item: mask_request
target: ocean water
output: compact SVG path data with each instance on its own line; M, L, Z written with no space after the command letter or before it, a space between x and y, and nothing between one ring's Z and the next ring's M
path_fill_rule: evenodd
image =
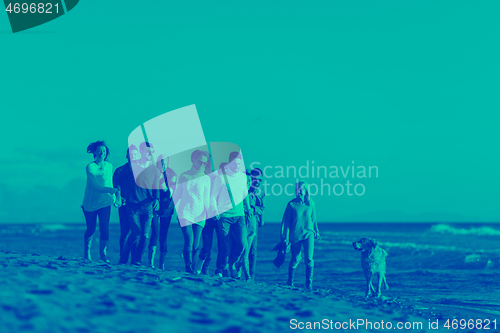
M364 296L364 278L361 267L360 254L352 249L352 242L362 237L374 238L388 252L387 263L387 281L391 289L383 292L384 297L414 301L425 306L442 305L459 308L500 311L500 224L479 225L474 224L402 223L320 223L321 239L315 243L315 260L314 287L328 289L349 295ZM81 257L83 253L83 235L86 225L76 224L29 224L22 225L0 224L0 251L10 251L69 257ZM283 284L287 277L287 261L279 270L271 263L277 253L271 250L279 240L280 225L270 223L259 229L258 246L257 280L265 282ZM184 266L182 255L183 238L178 224L173 222L169 231L167 265L169 269L182 271ZM118 262L118 248L119 226L113 223L110 227L111 237L108 256L112 263ZM305 281L305 267L302 262L296 273L296 285L301 288ZM92 248L92 258L98 258L98 230ZM213 259L217 250L214 241ZM215 268L213 260L211 266L211 274Z

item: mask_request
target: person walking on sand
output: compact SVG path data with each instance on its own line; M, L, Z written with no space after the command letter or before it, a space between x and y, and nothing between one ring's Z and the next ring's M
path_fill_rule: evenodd
M228 277L237 278L236 264L241 258L247 245L247 228L245 220L245 209L250 212L250 207L248 195L248 191L244 166L240 152L232 152L229 157L228 167L225 168L225 175L216 179L214 186L214 194L210 196L215 199L211 202L215 206L214 210L225 212L217 216L218 224L223 241L222 271L223 276ZM239 202L239 203L233 206L233 202ZM245 272L247 279L249 274ZM223 190L227 186L228 190Z
M249 261L249 271L252 279L255 279L255 274L257 258L257 247L258 229L264 225L264 220L263 215L265 208L265 200L266 194L262 188L260 188L263 173L261 169L257 168L251 169L251 174L252 184L249 193L255 197L255 204L253 213L256 219L256 223L253 230L249 229L248 245L249 251L248 255Z
M213 235L215 231L217 239L217 244L218 250L216 262L216 275L222 276L222 270L221 261L222 263L223 242L218 225L218 220L214 217L207 219L202 232L203 245L199 255L198 260L195 260L195 265L194 270L196 274L200 274L208 275L208 270L211 259L211 253L213 242ZM217 178L223 177L222 170L228 164L224 162L220 164L217 174L211 177L211 194L214 190L215 182ZM206 169L205 173L207 173Z
M109 150L104 141L97 141L90 144L87 148L87 153L92 153L95 160L86 166L87 181L85 191L83 202L81 206L85 217L87 228L84 235L84 259L91 260L90 250L93 236L95 232L97 224L97 218L99 218L100 244L100 248L99 252L101 260L108 262L107 257L107 248L109 240L109 224L111 208L115 201L115 194L118 190L113 187L112 180L113 168L112 164L107 161L109 154Z
M153 212L152 229L152 233L149 248L148 262L150 267L154 269L154 261L158 240L160 245L159 267L161 270L165 270L165 262L167 251L167 238L172 216L174 212L174 204L172 192L174 193L177 180L177 176L173 169L169 167L169 156L160 155L157 160L156 167L162 174L160 181L160 188L159 198L160 196L159 210ZM165 186L165 177L167 181Z
M209 206L210 189L211 183L210 178L205 174L206 166L210 161L208 152L199 150L195 150L191 155L191 159L192 165L191 169L185 172L180 175L174 196L179 222L184 239L183 255L184 259L186 272L193 273L193 258L195 258L199 249L202 232L205 225L206 213Z
M122 252L120 255L120 264L125 264L128 260L129 253L131 253L131 264L136 265L141 265L143 252L148 248L151 234L151 225L153 217L153 212L159 208L159 194L161 174L152 162L154 150L149 143L141 143L140 148L142 166L146 166L145 170L139 165L136 170L133 165L123 174L123 178L120 183L130 188L125 199L128 218L130 225L130 233L127 238ZM148 164L144 159L150 160Z
M239 265L246 269L247 266L250 280L255 278L255 269L257 257L257 239L258 229L264 225L263 214L265 207L264 198L265 200L265 193L260 187L262 171L258 168L256 168L251 171L247 171L248 179L250 211L245 211L245 217L247 225L247 246Z
M293 280L296 268L300 262L302 248L304 251L305 260L306 266L306 289L312 289L313 272L314 264L313 256L314 248L314 239L319 237L319 231L317 223L315 206L314 202L310 197L309 185L305 182L298 182L296 185L296 197L288 202L283 217L282 222L281 241L285 244L291 243L291 258L288 271L288 279L287 284L293 286Z
M118 209L120 228L120 237L119 241L120 249L120 253L122 253L127 236L130 231L130 224L126 210L126 202L125 198L128 196L128 192L133 189L126 183L122 183L123 176L131 167L137 168L137 162L140 158L140 154L139 151L135 145L131 145L127 150L126 155L127 163L117 168L113 175L113 184L116 189L117 187L116 200L115 205Z

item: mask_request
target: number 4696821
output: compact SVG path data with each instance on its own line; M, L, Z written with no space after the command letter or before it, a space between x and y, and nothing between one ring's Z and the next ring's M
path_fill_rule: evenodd
M34 14L36 13L43 14L41 13L52 14L54 9L57 14L59 10L58 2L54 5L51 3L14 3L16 4L9 3L6 9L7 12L12 13L12 12L16 13L30 13Z

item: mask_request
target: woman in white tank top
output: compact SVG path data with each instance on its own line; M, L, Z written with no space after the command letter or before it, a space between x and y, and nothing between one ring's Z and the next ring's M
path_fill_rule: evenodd
M184 245L183 254L185 263L186 271L193 274L193 259L199 251L202 232L206 219L206 215L209 205L209 198L210 194L211 180L209 176L205 174L206 167L210 162L210 158L208 153L200 150L196 150L191 155L192 166L190 170L180 175L174 196L178 218L184 238Z
M91 260L90 252L91 242L97 226L97 217L99 217L100 241L100 259L106 262L109 262L106 257L109 238L109 224L111 207L115 202L115 194L118 190L113 187L112 179L113 171L113 166L107 160L109 153L109 148L105 145L104 141L98 141L90 144L87 148L87 153L92 153L94 156L94 161L87 165L86 169L87 177L87 182L82 207L86 222L87 228L84 237L84 259Z

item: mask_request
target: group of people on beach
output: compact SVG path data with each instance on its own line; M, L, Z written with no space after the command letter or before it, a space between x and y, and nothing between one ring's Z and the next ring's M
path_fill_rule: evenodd
M144 252L148 251L148 266L154 269L154 260L159 242L159 268L164 270L167 251L167 237L172 217L175 210L184 239L183 254L186 272L198 274L208 274L214 231L217 238L218 247L215 274L224 277L254 279L257 254L257 242L258 228L264 226L265 194L260 188L262 173L261 169L246 170L240 152L230 152L227 163L222 163L217 171L213 170L209 153L201 149L191 153L191 168L178 176L169 165L170 157L160 154L155 161L153 143L144 142L138 146L130 145L126 154L128 162L114 170L108 161L109 149L103 141L96 141L87 146L87 152L93 154L95 160L86 166L87 181L82 208L87 226L84 236L84 258L91 261L90 250L98 219L100 234L99 252L101 260L108 262L107 255L111 206L118 207L120 226L120 264L141 265ZM309 194L308 183L298 182L296 186L296 197L288 203L283 216L280 242L287 253L291 252L287 283L293 286L293 276L304 251L306 267L306 288L312 288L314 239L319 237L315 206Z

